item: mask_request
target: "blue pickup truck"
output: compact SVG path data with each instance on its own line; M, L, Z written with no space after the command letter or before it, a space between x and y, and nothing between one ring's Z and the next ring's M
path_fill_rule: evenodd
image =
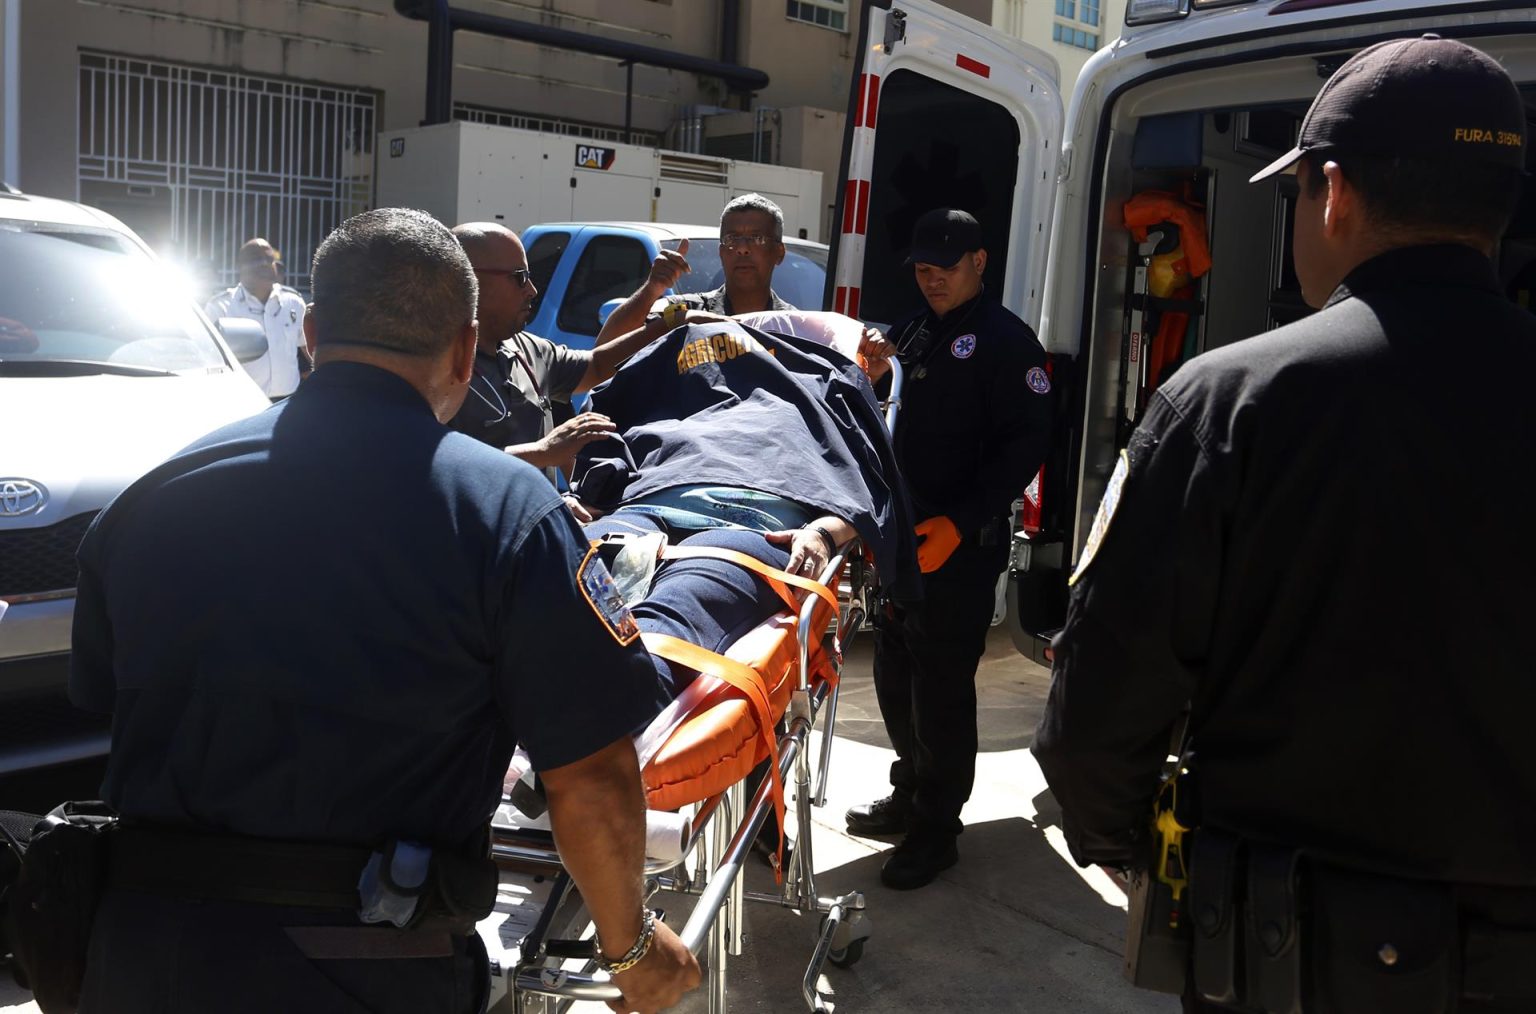
M686 255L692 270L680 279L675 291L682 293L708 291L723 284L717 227L616 222L612 223L553 223L529 227L522 234L532 278L539 291L534 315L527 326L529 332L573 348L590 349L600 328L600 310L610 300L627 298L639 288L649 274L651 262L662 248L676 250L684 238L691 244ZM781 298L802 309L822 309L828 252L824 244L785 237L786 257L774 272L773 288Z

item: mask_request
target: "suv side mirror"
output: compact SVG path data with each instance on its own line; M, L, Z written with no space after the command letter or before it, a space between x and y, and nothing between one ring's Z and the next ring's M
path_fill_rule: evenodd
M262 323L247 318L229 317L222 317L217 320L217 328L239 363L245 364L258 359L270 350Z
M600 328L607 320L615 310L626 301L620 298L615 298L605 302L599 307L597 315Z

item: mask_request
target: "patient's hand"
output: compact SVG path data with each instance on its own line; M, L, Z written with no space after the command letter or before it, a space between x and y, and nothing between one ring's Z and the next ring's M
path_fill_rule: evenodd
M866 371L871 383L878 382L890 369L889 358L896 352L895 347L877 328L869 327L864 330L858 350L860 356L864 358L866 364Z
M578 522L584 524L594 521L603 516L604 512L594 507L587 505L574 494L567 492L562 494L562 498L566 506Z

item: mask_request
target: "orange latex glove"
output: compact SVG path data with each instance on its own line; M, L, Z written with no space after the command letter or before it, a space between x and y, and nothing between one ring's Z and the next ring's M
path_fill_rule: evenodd
M952 520L944 515L921 521L915 528L915 532L922 540L918 547L918 562L922 573L930 573L940 568L960 544L961 536Z

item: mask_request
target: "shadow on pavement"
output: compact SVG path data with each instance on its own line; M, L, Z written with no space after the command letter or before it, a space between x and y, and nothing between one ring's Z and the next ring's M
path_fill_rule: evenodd
M862 890L873 933L859 962L846 970L827 965L824 979L840 1009L868 1011L1039 1010L1087 1012L1168 1011L1166 999L1139 993L1119 978L1125 914L1089 888L1049 845L1041 828L1019 817L969 826L959 841L961 862L926 888L909 892L891 891L878 882L884 851L820 874L817 891L825 898ZM804 1011L798 987L810 954L816 920L787 911L753 904L746 913L747 947L743 956L732 960L731 984L751 982L757 987L749 998L738 995L731 1008L778 1012ZM749 890L772 890L772 876L761 868L748 871Z
M992 627L977 673L979 750L985 753L1024 749L1030 745L1049 690L1049 670L1018 654L1004 626ZM862 634L846 649L847 661L838 712L838 736L882 749L890 747L881 717L872 679L873 635Z

